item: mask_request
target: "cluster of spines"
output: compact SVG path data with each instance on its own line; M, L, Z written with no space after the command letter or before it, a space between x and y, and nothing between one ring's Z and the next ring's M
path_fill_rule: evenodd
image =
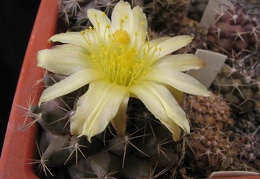
M249 131L245 132L241 132L242 137L240 141L241 141L241 146L240 159L244 161L245 164L244 165L246 170L256 170L260 170L260 150L259 152L260 144L260 126L256 127L258 128L254 127L253 132ZM252 169L252 164L255 167Z

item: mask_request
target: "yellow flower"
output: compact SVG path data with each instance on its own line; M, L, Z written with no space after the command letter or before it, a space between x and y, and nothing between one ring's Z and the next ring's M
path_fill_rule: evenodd
M112 13L111 20L102 12L91 8L88 12L88 17L94 27L81 32L70 32L58 34L50 38L51 41L65 43L62 45L57 45L50 49L39 51L37 58L39 66L57 74L68 75L68 77L43 91L40 99L40 103L51 100L58 97L69 93L89 83L89 90L78 100L75 114L71 117L71 133L78 135L87 135L89 140L95 135L102 132L110 122L111 122L120 137L124 135L126 123L126 110L129 97L139 98L153 115L161 121L173 134L173 139L178 140L180 136L181 128L189 134L190 128L185 113L181 108L176 100L172 95L171 91L176 90L185 92L190 94L207 96L210 94L207 89L192 77L182 72L191 69L197 69L205 66L204 62L195 56L190 54L185 54L169 55L174 51L186 46L193 39L189 36L164 37L153 40L147 39L147 21L145 16L140 7L134 7L132 10L129 3L121 1L114 8Z

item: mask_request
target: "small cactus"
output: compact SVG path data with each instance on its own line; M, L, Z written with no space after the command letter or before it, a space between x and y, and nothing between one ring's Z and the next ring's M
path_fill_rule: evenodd
M243 8L243 4L237 3L239 4L231 3L230 2L230 6L224 11L223 5L221 10L217 14L215 21L215 23L209 26L208 35L208 40L215 45L217 45L226 51L230 51L234 50L238 52L244 49L249 49L253 47L259 43L260 35L260 28L259 30L260 25L255 16L251 14L247 13L247 11Z
M227 135L220 131L215 127L201 127L199 128L194 128L193 131L188 139L188 144L190 149L186 151L186 158L189 163L191 167L205 175L209 174L214 171L222 170L226 170L230 169L237 154L236 148L233 144L229 139Z
M233 121L230 116L230 111L229 107L223 98L219 95L213 95L210 97L199 97L189 96L187 99L186 110L188 114L191 121L191 134L186 138L188 147L185 155L187 164L206 177L207 172L211 173L211 172L219 170L226 170L230 168L237 154L237 151L234 143L229 139L230 131L228 130L233 123Z
M233 120L231 119L231 115L229 106L222 96L213 94L211 97L191 96L188 97L187 102L187 109L186 109L191 120L196 126L210 127L212 126L217 127L218 130L222 131L225 127L226 126L233 123Z
M253 112L256 114L260 112L256 110L259 107L257 107L259 99L259 84L255 81L259 80L259 75L257 74L253 74L253 76L247 76L247 74L251 72L245 68L242 70L240 70L236 68L232 68L228 65L224 65L220 74L216 78L212 87L215 91L219 91L220 93L224 95L225 98L229 103L232 109L232 113L234 118L238 118L242 116L241 115L245 116Z

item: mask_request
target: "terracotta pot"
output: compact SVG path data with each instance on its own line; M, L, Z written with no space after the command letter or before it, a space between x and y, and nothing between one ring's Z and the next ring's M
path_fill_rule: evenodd
M52 45L47 40L54 34L56 33L56 29L58 17L58 0L42 0L38 12L27 49L21 71L16 90L8 124L4 143L0 163L0 179L30 179L37 178L33 171L33 165L29 164L32 161L29 159L34 159L37 151L36 147L36 143L38 135L38 128L36 124L24 131L22 128L24 121L24 112L20 106L26 107L29 99L30 98L37 102L42 90L41 85L35 86L37 80L41 79L43 75L43 71L36 67L36 56L38 51L49 47Z
M24 60L19 79L11 111L1 157L0 162L0 179L34 179L38 178L34 173L32 164L30 164L37 154L36 143L38 136L38 126L34 125L26 130L22 128L25 118L24 111L21 106L25 107L28 106L27 102L33 99L36 104L42 91L41 84L36 85L36 81L42 78L43 74L43 70L36 67L36 57L39 50L48 48L52 45L47 40L57 32L58 16L58 0L42 0L39 9L30 39ZM249 177L232 177L229 179L257 179L257 176L251 176Z

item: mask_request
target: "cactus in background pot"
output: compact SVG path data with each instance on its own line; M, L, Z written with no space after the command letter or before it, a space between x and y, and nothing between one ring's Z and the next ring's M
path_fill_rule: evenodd
M213 45L218 46L223 49L227 51L231 51L233 50L237 52L242 51L240 50L254 48L257 43L259 43L260 33L259 29L260 25L255 14L250 14L248 10L244 9L244 5L241 3L230 3L229 7L222 6L218 12L214 24L209 26L208 35L208 39Z
M181 22L186 15L186 8L188 4L188 0L161 1L155 0L150 1L144 0L128 0L132 7L138 6L142 7L143 10L147 17L149 27L158 34L162 33L167 34L176 34L180 27ZM88 9L93 8L98 9L104 11L107 16L110 17L114 7L120 0L60 0L60 13L63 19L66 24L72 31L76 31L83 30L89 27L91 24L87 16Z
M190 167L195 169L196 174L201 173L202 176L205 177L209 174L214 171L223 170L227 170L231 169L238 154L237 145L230 136L234 135L230 129L234 122L230 115L230 109L228 105L222 96L214 94L210 97L188 96L186 100L185 110L186 110L191 122L191 135L187 136L186 143L187 141L187 147L185 155L185 161Z

